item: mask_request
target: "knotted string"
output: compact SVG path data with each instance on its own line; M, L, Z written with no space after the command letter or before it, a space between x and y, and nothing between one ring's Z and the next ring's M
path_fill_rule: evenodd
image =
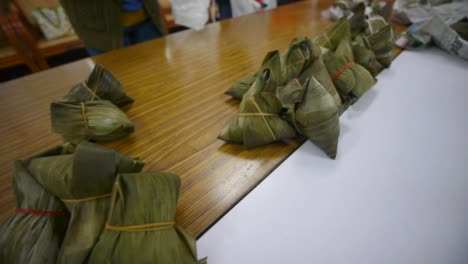
M277 139L270 125L266 119L265 116L270 115L267 113L263 113L261 109L256 102L254 97L252 97L252 101L254 105L257 109L257 111L260 112L256 114L261 114L258 116L261 116L268 129L272 136L275 141L277 140Z
M91 101L95 101L94 100L96 97L99 101L100 100L102 99L85 83L87 82L82 82L82 84L87 90L87 91L91 93L92 95Z

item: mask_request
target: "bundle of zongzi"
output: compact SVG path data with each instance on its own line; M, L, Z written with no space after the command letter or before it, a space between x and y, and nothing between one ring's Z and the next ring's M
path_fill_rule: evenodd
M294 114L294 120L295 126L299 133L305 136L326 153L329 157L335 159L337 152L337 148L339 133L339 108L336 104L332 95L327 91L323 85L312 76L311 76L306 85L304 97L302 101L296 106L296 110Z
M384 67L378 62L374 53L370 47L367 41L366 37L361 34L356 37L353 41L352 46L353 54L356 62L361 65L365 68L375 77Z
M375 80L369 72L362 66L355 62L349 38L343 38L337 48L335 52L328 52L324 57L325 63L335 85L338 91L346 104L352 104L363 95L366 91L370 89L375 82Z
M84 142L77 146L74 154L60 155L53 155L34 159L30 162L29 169L31 173L45 189L57 196L64 202L71 214L70 222L58 258L58 263L85 263L104 226L113 184L118 173L140 172L143 166L141 161L132 159L107 148L88 142Z
M104 230L92 252L89 263L149 263L172 264L197 264L196 238L175 224L177 202L179 195L180 179L177 175L168 173L136 173L134 174L120 174L116 180L114 185L108 219Z
M133 102L133 99L127 96L121 83L106 69L99 65L96 65L92 72L86 81L75 85L64 98L65 101L70 102L77 102L75 103L99 100L107 100L120 107L124 106Z
M269 79L271 70L266 70L260 74L244 96L240 105L240 112L236 118L224 129L218 137L224 141L243 144L248 148L252 148L264 145L287 138L294 137L295 133L293 129L289 126L287 122L281 119L279 115L282 109L282 105L274 93L270 92L264 92L265 85Z
M0 228L0 263L25 263L44 264L55 263L60 248L66 231L69 219L69 214L62 202L57 198L43 188L33 177L27 169L27 165L28 161L15 161L14 165L13 186L16 199L16 211ZM52 152L59 150L55 149Z
M134 131L134 125L120 109L110 102L102 100L103 101L92 101L77 103L55 102L51 102L51 112L52 130L57 133L61 134L65 142L80 143L81 141L90 139L98 141L106 141L118 139L126 136L130 133Z

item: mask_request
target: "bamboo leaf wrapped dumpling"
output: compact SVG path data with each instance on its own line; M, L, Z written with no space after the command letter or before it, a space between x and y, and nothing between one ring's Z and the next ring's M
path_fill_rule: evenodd
M126 136L135 130L132 122L128 119L127 115L109 101L89 101L85 103L77 103L55 102L51 102L51 112L52 130L56 133L61 134L65 142L71 142L77 144L84 140L108 141L118 139Z
M375 84L375 80L369 72L362 66L356 63L354 59L349 38L343 38L336 50L336 52L329 52L324 56L324 60L327 67L328 71L332 77L332 81L346 104L352 104L356 101Z
M271 76L266 85L265 86L265 91L273 92L276 88L276 86L282 83L283 79L281 69L281 62L280 53L277 51L272 51L267 53L262 63L260 70L253 74L250 74L242 78L231 86L225 93L241 101L243 96L257 78L260 73L267 69L271 71Z
M306 85L308 79L312 76L323 85L326 90L331 94L338 108L341 109L342 107L342 102L339 94L328 72L325 63L323 62L323 58L321 55L311 63L301 74L299 80L302 85Z
M377 32L367 36L367 40L371 48L374 52L377 59L384 67L390 67L393 57L394 34L391 25L386 25Z
M376 57L373 51L372 51L366 38L361 34L356 37L352 43L353 54L355 59L357 63L361 65L365 68L375 77L384 67L378 62Z
M293 79L298 78L302 71L314 60L315 60L320 53L317 46L312 45L312 42L308 38L302 37L298 37L293 40L290 45L284 53L281 58L281 63L282 73L284 84Z
M58 256L57 263L85 263L104 226L108 210L113 183L118 173L137 172L141 171L143 165L142 161L132 159L113 150L88 142L84 142L77 146L74 154L60 155L54 155L33 159L29 165L29 170L45 189L52 193L63 201L71 214L70 222Z
M351 36L351 31L349 22L347 18L344 16L327 28L325 32L313 38L313 42L330 50L334 51L340 43L342 38L345 37Z
M282 109L281 103L273 92L263 92L266 82L270 76L270 70L265 70L257 79L243 97L240 107L240 112L237 117L228 124L219 135L218 138L228 142L244 144L245 148L252 148L265 145L277 141L295 136L295 132L286 121L282 120L279 114Z
M16 199L16 212L6 220L0 227L0 263L21 263L42 264L55 263L66 231L69 219L69 214L63 203L53 195L45 190L34 178L27 169L27 165L28 161L14 161L13 189Z
M116 180L114 186L108 219L105 228L91 254L89 263L144 263L197 264L196 239L175 223L177 202L179 196L180 182L179 176L169 173L139 173L137 174L120 174Z
M325 89L323 85L312 76L308 81L303 99L296 107L294 118L296 128L300 134L304 135L312 142L325 152L330 158L335 159L337 152L338 141L340 129L339 126L339 108L337 107L332 95Z
M98 100L107 100L120 107L122 107L133 102L133 98L128 97L121 83L106 69L99 65L96 65L86 81L75 85L64 98L65 101L77 103Z

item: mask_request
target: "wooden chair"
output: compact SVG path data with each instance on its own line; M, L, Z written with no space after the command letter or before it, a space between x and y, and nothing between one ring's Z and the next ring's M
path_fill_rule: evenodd
M34 72L40 71L40 66L36 62L30 55L30 52L28 48L28 44L23 41L19 36L23 33L24 34L23 30L17 20L17 15L14 9L10 8L6 9L1 8L0 11L0 27L5 36L5 40L3 44L0 48L0 68L8 67L24 63L26 64L31 71Z

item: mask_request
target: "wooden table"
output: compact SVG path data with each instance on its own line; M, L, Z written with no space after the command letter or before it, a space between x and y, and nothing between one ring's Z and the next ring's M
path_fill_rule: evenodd
M203 31L185 31L152 41L59 67L0 85L0 120L1 126L0 149L0 221L5 220L14 210L14 199L11 186L12 166L13 160L26 158L61 143L60 137L52 133L50 128L49 103L65 95L72 85L85 79L96 62L109 69L124 85L129 95L135 99L135 103L125 110L136 127L136 131L128 137L105 145L128 155L142 158L146 164L144 171L168 171L181 175L182 186L177 215L177 222L197 236L201 235L295 150L301 145L301 141L295 140L273 144L247 151L243 146L226 143L216 138L220 131L238 113L238 102L223 93L235 81L246 74L256 70L267 52L275 49L284 50L295 36L314 36L322 32L331 22L320 17L320 11L330 4L316 1L303 1L260 14L249 15L208 25Z

